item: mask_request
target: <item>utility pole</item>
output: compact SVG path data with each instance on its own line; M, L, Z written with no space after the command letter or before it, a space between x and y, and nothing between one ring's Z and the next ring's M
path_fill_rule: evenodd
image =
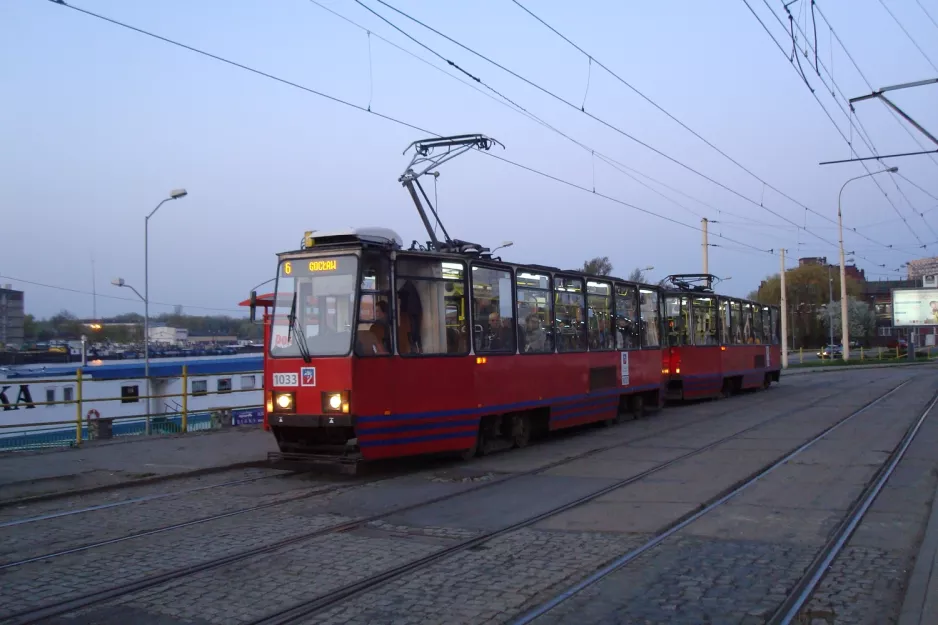
M702 231L702 244L703 266L703 272L705 275L709 274L708 263L708 219L703 217L701 221Z
M781 271L780 275L781 289L781 338L782 342L781 363L783 369L788 369L788 363L787 306L786 281L785 249L781 248Z
M829 341L829 345L833 346L834 344L832 318L833 303L832 286L831 266L828 264L829 282L829 303L828 307L829 327L829 333L830 337ZM831 353L831 359L833 356Z

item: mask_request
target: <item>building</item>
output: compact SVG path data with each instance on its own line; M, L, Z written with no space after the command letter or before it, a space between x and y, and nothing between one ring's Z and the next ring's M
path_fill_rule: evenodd
M0 345L21 347L25 341L25 325L24 292L12 289L12 285L8 284L0 288Z
M193 345L206 345L210 344L215 345L235 345L239 343L237 336L211 335L203 335L195 336L195 335L188 338L189 343Z
M812 265L828 266L826 257L804 257L799 259L799 266Z
M188 340L188 330L181 328L176 328L165 326L149 327L149 338L150 342L171 345L180 345L184 343Z
M911 260L907 264L908 280L919 280L927 276L933 276L938 275L938 257Z

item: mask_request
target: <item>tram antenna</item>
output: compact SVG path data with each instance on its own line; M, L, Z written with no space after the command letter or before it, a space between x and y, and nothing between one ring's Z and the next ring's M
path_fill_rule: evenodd
M487 151L494 145L505 146L496 140L481 134L472 134L426 139L413 142L404 151L405 155L412 147L415 153L404 173L398 179L409 192L430 238L426 245L430 250L480 255L490 250L478 244L451 238L441 220L436 210L419 181L422 175L439 175L435 170L442 164L473 148ZM421 196L442 232L444 240L440 241L421 201ZM435 150L444 150L435 154Z

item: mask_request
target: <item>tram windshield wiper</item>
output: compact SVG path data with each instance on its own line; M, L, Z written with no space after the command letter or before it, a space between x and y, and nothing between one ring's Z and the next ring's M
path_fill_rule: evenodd
M294 291L290 312L288 315L289 324L287 338L290 339L293 334L297 335L296 343L301 356L306 364L311 363L311 358L306 338L299 325L296 313L297 301L297 293Z

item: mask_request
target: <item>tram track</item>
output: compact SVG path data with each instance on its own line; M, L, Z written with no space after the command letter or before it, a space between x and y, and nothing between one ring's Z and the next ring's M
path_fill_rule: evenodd
M362 487L395 478L396 474L387 477L381 476L351 484L343 484L327 486L311 492L266 503L227 511L111 538L77 545L51 552L0 563L0 571L11 569L28 564L74 554L127 541L143 538L254 512L295 503ZM752 410L755 406L749 405L713 414L706 414L696 419L623 441L596 447L527 471L507 475L449 495L455 497L517 479L545 472L572 462L584 459L596 454L641 442L739 412ZM83 513L110 509L130 504L148 502L224 486L233 486L276 477L280 478L298 475L300 471L269 476L260 476L173 492L141 497L74 510L29 517L0 524L1 529ZM769 418L770 421L810 407L831 396L827 395ZM830 387L828 384L807 385L806 390ZM440 501L433 500L416 505L429 505ZM372 522L381 518L369 518L361 523ZM396 514L407 510L402 509L392 512ZM330 528L325 528L319 532L328 532ZM342 528L331 531L347 531ZM767 402L756 402L757 406Z
M66 510L22 518L4 522L0 522L0 530L7 528L69 516L102 510L117 508L122 506L159 500L218 488L241 485L269 479L289 477L299 472L289 472L270 475L256 476L168 492L142 496L108 503L95 505L71 510Z
M753 405L746 405L733 410L709 415L625 441L597 447L523 472L515 473L464 489L369 516L332 525L265 545L97 591L86 592L81 596L10 614L4 616L5 622L22 624L39 622L52 617L73 612L166 583L234 563L328 535L352 531L392 516L429 506L484 489L495 487L525 476L536 475L595 454L629 445L727 416L731 412L752 411ZM827 400L839 391L832 389L830 393L782 411L663 463L569 503L508 527L470 539L421 559L383 572L290 609L302 613L283 620L275 620L279 615L262 618L258 623L293 622L299 617L318 611L349 597L428 565L441 559L588 502L616 489L638 481L680 462L779 419L813 407ZM861 411L884 399L910 381L906 380L870 402ZM4 564L8 570L27 561ZM37 557L26 559L31 562L45 559ZM819 384L818 387L832 388L830 384Z
M461 542L424 557L384 571L270 615L250 622L250 625L284 625L301 622L306 618L365 592L373 590L386 583L417 571L444 559L479 546L502 536L536 524L546 519L593 501L616 490L641 481L678 463L698 455L774 421L776 416L726 436L634 475L620 480L577 499L515 523ZM659 534L655 545L710 510L729 500L748 485L756 481L836 429L884 400L912 381L906 380L875 398L823 430L805 443L776 460L766 468L736 483L698 511L675 521ZM642 552L655 546L651 545L644 548Z
M385 571L290 608L280 613L262 618L258 623L292 622L391 580L427 566L437 561L480 544L593 500L616 489L638 481L735 438L787 416L824 402L837 392L836 391L782 411L663 463L571 502L507 527L462 542L428 556ZM282 548L323 536L362 528L375 521L458 497L480 489L494 487L522 474L515 474L506 479L496 480L463 490L398 508L379 514L334 525L257 548L96 592L87 593L81 597L6 616L10 623L33 623L68 612L72 612L165 583L237 562L255 556L274 552ZM524 473L528 475L543 472L607 449L624 446L639 440L634 439L625 442L588 451L571 458L565 458ZM848 419L884 399L909 382L908 380L893 387L844 419ZM667 429L673 431L709 420L704 418ZM641 439L660 435L664 432L658 431ZM753 406L743 406L739 410L751 410Z
M924 410L912 421L899 442L866 485L837 525L831 532L808 566L799 577L782 602L769 612L772 616L765 622L771 625L789 625L796 620L831 565L853 534L905 454L925 420L938 403L938 391L926 403ZM625 567L642 555L729 501L779 468L852 419L897 390L897 388L823 431L816 436L713 499L706 505L672 524L641 545L609 562L584 579L560 592L511 621L511 625L529 625L586 589Z

